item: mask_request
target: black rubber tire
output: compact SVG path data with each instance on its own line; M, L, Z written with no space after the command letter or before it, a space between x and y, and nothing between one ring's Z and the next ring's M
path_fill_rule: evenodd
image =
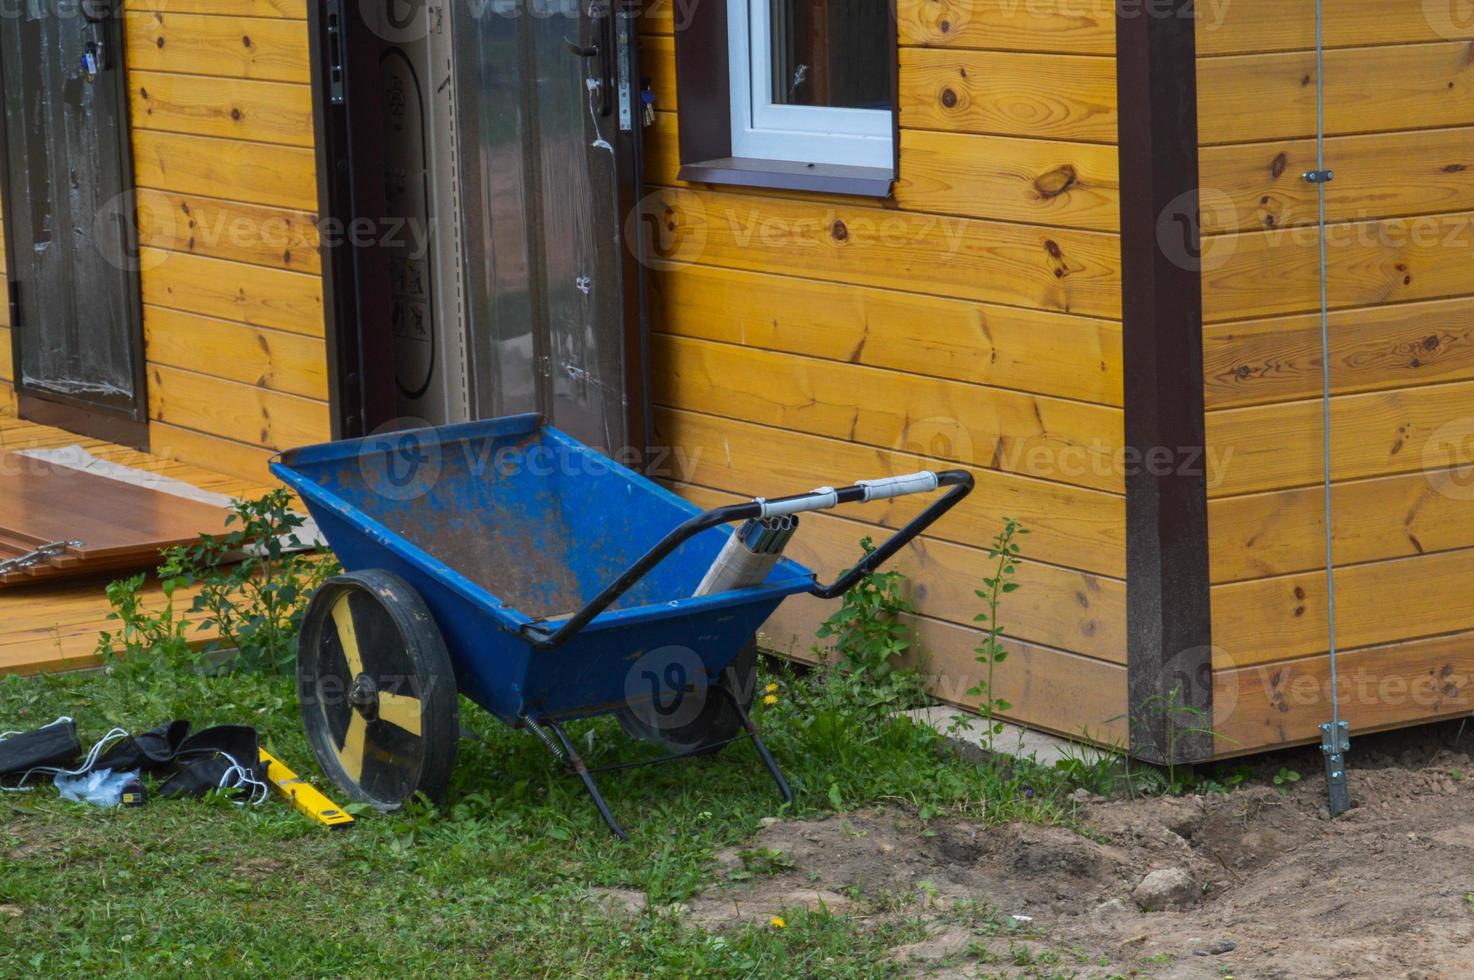
M720 693L708 692L697 717L682 725L674 727L658 726L629 708L623 708L615 714L620 726L630 737L667 748L672 751L701 755L719 752L723 745L742 731L741 720L728 698ZM755 637L737 653L732 662L721 674L716 684L734 693L745 710L750 709L755 697L757 669L757 645Z
M442 797L454 769L459 739L459 696L453 667L438 627L420 595L404 580L388 571L372 570L332 578L319 589L305 614L299 639L297 671L300 705L307 736L324 774L351 799L385 811L396 810L419 792L433 800ZM357 653L359 670L353 670L350 650Z

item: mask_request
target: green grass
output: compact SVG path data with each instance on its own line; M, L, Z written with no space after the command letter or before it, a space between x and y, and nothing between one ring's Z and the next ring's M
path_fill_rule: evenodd
M885 956L889 947L923 938L919 919L887 914L879 927L849 917L791 911L782 930L762 924L709 933L684 922L678 904L721 876L711 863L716 850L747 843L767 816L810 816L892 800L930 814L964 811L980 819L1059 819L1053 800L1064 784L1025 795L1021 770L1010 775L957 760L928 729L858 708L798 676L781 673L782 700L757 715L799 798L787 813L749 744L736 744L713 759L606 775L602 786L634 840L620 845L609 836L577 781L556 766L538 742L466 704L462 718L476 738L462 741L457 774L445 805L389 816L366 814L344 832L322 831L277 800L250 810L223 801L152 801L140 810L109 811L61 802L49 786L28 794L0 794L0 906L18 906L20 915L0 911L0 975L254 975L266 972L295 976L885 976L900 969ZM254 723L268 749L321 784L303 735L290 681L256 675L217 676L158 664L118 667L110 674L0 679L0 729L37 727L63 714L74 716L86 742L116 725L139 730L176 717L196 724ZM594 764L632 751L611 723L575 725L574 734ZM595 885L639 890L659 912L631 918L594 901Z

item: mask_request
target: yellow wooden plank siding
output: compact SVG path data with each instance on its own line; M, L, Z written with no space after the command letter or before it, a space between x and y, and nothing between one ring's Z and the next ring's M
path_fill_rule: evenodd
M1371 306L1468 294L1474 241L1474 211L1449 214L1348 223L1328 227L1327 276L1328 301L1332 309ZM1202 252L1205 320L1211 323L1319 310L1320 300L1320 260L1315 227L1216 236L1205 241Z
M1468 602L1469 584L1474 578L1474 549L1467 549L1337 568L1336 574L1338 647L1347 649L1474 629L1474 605ZM1216 642L1236 664L1266 663L1327 651L1326 575L1321 570L1217 586L1211 591ZM1416 592L1416 604L1392 600L1403 592Z
M264 480L270 452L330 437L317 209L317 187L305 3L297 0L129 0L125 20L140 238L151 443L159 453Z
M640 6L640 19L638 23L638 30L642 35L667 36L674 34L677 15L678 0L650 0ZM691 9L694 5L687 1L678 3L683 12Z
M128 77L132 127L144 129L311 147L314 141L310 85L253 81L230 78L211 78L142 71L134 71Z
M275 480L267 467L275 451L264 447L151 420L149 426L150 447L154 453L172 458L186 460L196 459L209 460L211 466L223 472L260 482Z
M1464 632L1441 637L1409 641L1341 652L1337 659L1339 709L1357 735L1427 720L1468 715L1474 708L1474 633ZM1319 726L1331 716L1329 657L1323 655L1279 663L1215 669L1213 678L1217 748L1221 755L1243 754L1267 745L1319 742Z
M1333 455L1333 528L1343 714L1359 732L1470 710L1466 657L1473 619L1462 597L1474 576L1474 494L1467 479L1474 443L1474 190L1474 79L1469 54L1474 24L1457 22L1456 5L1403 3L1398 0L1342 0L1326 16L1326 164L1337 176L1326 188ZM1221 475L1209 488L1210 559L1218 749L1225 753L1314 738L1327 713L1328 638L1321 416L1320 263L1316 188L1301 176L1315 165L1314 9L1259 0L1236 0L1198 21L1204 308L1204 363L1208 450ZM1347 690L1346 679L1359 674L1383 690ZM1404 696L1422 684L1427 697Z
M1474 210L1474 130L1468 127L1405 133L1379 133L1328 138L1326 146L1327 159L1335 161L1336 179L1327 186L1327 218L1337 222ZM1299 139L1202 148L1201 156L1202 220L1205 234L1314 225L1318 220L1317 186L1303 180L1303 173L1316 168L1316 141ZM1409 152L1409 140L1416 140L1416 152Z
M1115 235L911 212L711 190L656 189L648 206L664 223L659 258L758 272L785 273L800 271L807 277L851 285L874 286L1023 307L1120 319L1121 293L1119 238Z
M918 452L941 461L977 466L1083 487L1125 493L1121 463L1124 434L1120 409L978 386L832 361L822 361L735 345L655 335L652 353L652 374L660 380L660 396L665 403L712 415L727 415L757 423L834 438L879 449Z
M14 388L14 367L12 361L12 336L10 326L0 327L0 416L12 416L16 414L16 398Z
M1079 400L1100 405L1122 405L1122 354L1119 322L857 286L841 289L823 281L669 262L651 275L652 322L671 334L891 370Z
M977 586L989 541L1011 516L1030 527L1019 590L1008 598L1010 716L1042 728L1124 741L1126 655L1120 254L1113 17L1077 16L1062 2L900 0L900 166L893 199L878 201L785 191L739 191L679 182L678 115L675 109L674 34L680 3L646 17L642 49L661 110L646 136L650 209L662 229L650 258L657 443L673 448L669 476L686 496L703 504L931 468L966 467L979 483L972 496L898 557L921 613L912 619L939 698L974 706ZM861 536L880 538L919 513L927 500L908 498L806 519L794 556L830 574L853 562ZM798 658L810 657L816 627L833 605L800 598L787 604L764 629L765 641Z
M123 8L128 12L151 13L203 14L237 17L276 18L294 20L306 20L308 0L124 0Z
M900 142L900 176L895 189L896 203L903 209L1106 231L1119 231L1120 214L1118 153L1114 146L904 130Z
M143 303L317 337L324 336L321 277L186 254L145 248L141 254Z
M900 121L904 128L1113 143L1117 140L1115 63L1114 58L951 49L903 48L900 53Z
M319 339L156 307L148 307L143 311L148 362L325 402L328 396L325 341Z
M152 12L124 12L125 43L130 70L168 72L229 78L306 83L310 81L306 22L279 19Z
M327 408L321 401L282 394L259 386L241 384L152 362L149 366L149 415L152 420L268 449L284 450L320 440L328 427Z
M1474 298L1462 298L1333 311L1329 316L1333 391L1337 394L1474 379ZM1322 386L1320 319L1318 312L1269 319L1210 324L1204 330L1206 404L1212 409L1319 397Z
M1341 396L1332 399L1332 433L1336 444L1332 468L1333 479L1344 480L1465 465L1474 462L1474 439L1459 438L1459 433L1438 434L1447 424L1469 419L1466 429L1473 435L1474 382L1462 382ZM1324 474L1321 453L1323 427L1321 402L1317 400L1214 411L1207 416L1207 443L1224 454L1209 488L1210 498L1318 483Z
M1115 55L1115 15L1113 5L1107 2L1084 3L1073 0L898 0L896 6L900 40L904 46L953 47L1015 51Z
M305 211L317 210L316 163L312 149L142 130L133 131L135 181L141 187Z
M1330 48L1474 39L1474 21L1457 0L1336 0L1334 6L1325 5L1324 42ZM1272 51L1309 50L1315 48L1316 24L1314 4L1287 3L1283 0L1203 0L1195 12L1199 55L1241 54Z
M321 271L317 215L141 188L137 194L137 211L140 242L143 246L315 274Z
M1474 547L1474 478L1465 467L1339 482L1334 488L1334 531L1338 563L1349 565ZM1212 580L1226 582L1312 570L1325 567L1323 493L1319 485L1211 500L1209 506Z
M1325 54L1326 124L1328 134L1340 135L1474 125L1474 65L1468 58L1469 42L1456 42L1335 49ZM1199 138L1204 145L1313 137L1316 131L1316 62L1313 50L1296 52L1203 58L1199 62ZM1387 0L1389 6L1404 0Z

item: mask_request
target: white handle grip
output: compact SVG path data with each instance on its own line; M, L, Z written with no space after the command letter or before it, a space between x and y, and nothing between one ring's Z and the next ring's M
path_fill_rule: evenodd
M831 487L823 487L815 490L812 494L780 501L770 501L760 497L754 499L762 508L761 516L765 518L787 516L807 512L831 508L837 505L839 500L837 491Z
M858 480L856 485L865 488L865 502L893 498L918 493L935 491L939 485L939 480L936 474L929 470L913 474L876 480Z

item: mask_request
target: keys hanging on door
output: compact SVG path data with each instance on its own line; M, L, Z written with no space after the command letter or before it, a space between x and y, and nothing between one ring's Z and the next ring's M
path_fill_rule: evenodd
M80 7L83 17L84 47L80 66L83 80L90 84L96 82L101 74L110 68L108 48L106 42L106 22L115 15L112 0L84 0Z

